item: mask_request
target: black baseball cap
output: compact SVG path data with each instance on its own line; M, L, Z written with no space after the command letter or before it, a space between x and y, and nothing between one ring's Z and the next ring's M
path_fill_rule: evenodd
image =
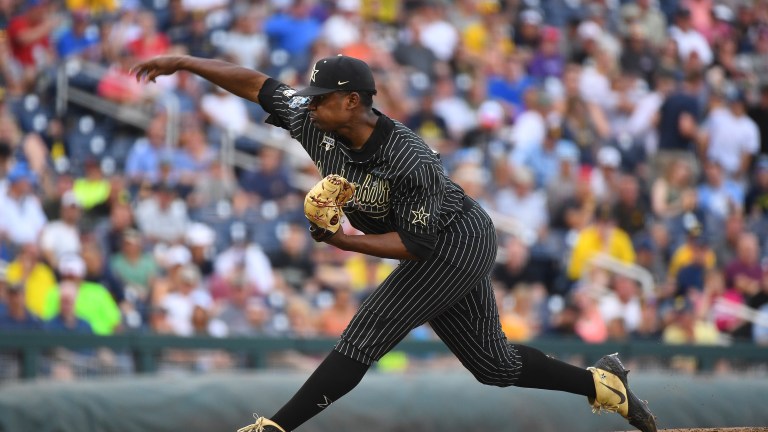
M318 60L314 65L311 71L311 77L309 86L295 93L298 96L316 96L331 93L337 91L364 91L376 94L375 82L370 68L364 61L351 57L339 54L338 56L328 57Z

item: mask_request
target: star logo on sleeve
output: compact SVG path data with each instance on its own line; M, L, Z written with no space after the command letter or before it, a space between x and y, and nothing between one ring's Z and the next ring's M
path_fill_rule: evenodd
M413 210L411 211L414 217L412 221L413 225L420 224L426 227L427 223L427 219L430 214L425 212L425 207L421 206L418 210Z

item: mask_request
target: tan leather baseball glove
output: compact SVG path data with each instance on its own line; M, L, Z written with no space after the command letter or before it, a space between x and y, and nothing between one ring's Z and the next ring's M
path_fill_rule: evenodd
M327 240L337 232L340 226L343 214L342 206L351 199L355 191L354 185L339 175L332 174L327 176L310 189L305 198L304 205L305 216L309 220L312 237L318 242Z

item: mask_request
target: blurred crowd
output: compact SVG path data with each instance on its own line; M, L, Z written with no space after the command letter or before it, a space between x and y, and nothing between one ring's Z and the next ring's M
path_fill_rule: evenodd
M449 175L494 216L500 236L499 260L493 274L504 331L512 341L554 335L594 342L639 339L692 344L722 344L734 340L768 343L768 122L768 0L468 0L6 0L0 8L0 331L30 329L101 334L148 332L174 335L337 337L362 301L398 263L342 251L311 241L301 207L306 190L296 178L317 175L312 163L294 163L281 148L266 144L276 137L249 133L249 125L264 123L264 111L184 71L144 86L128 74L134 62L164 54L184 54L221 59L263 71L293 86L303 87L314 59L340 53L361 58L373 68L377 83L376 108L417 131L440 156ZM151 113L146 129L122 123L96 107L60 103L62 80L109 103ZM256 169L233 167L221 158L224 138L234 136L237 150L256 156ZM171 121L178 122L178 143L168 139ZM179 117L168 116L169 99L178 105ZM434 337L423 326L412 337Z

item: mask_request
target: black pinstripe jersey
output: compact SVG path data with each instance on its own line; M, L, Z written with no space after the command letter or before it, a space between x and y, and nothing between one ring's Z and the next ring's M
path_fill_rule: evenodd
M294 97L295 90L273 79L269 79L263 86L258 101L270 115L266 122L287 129L293 138L299 141L319 169L321 175L338 174L356 185L354 199L343 208L352 226L367 234L379 234L397 231L409 251L421 258L429 257L441 232L464 211L465 192L447 177L437 154L432 151L418 135L400 123L376 111L379 118L371 136L361 150L351 149L340 136L317 129L308 119L308 98Z

